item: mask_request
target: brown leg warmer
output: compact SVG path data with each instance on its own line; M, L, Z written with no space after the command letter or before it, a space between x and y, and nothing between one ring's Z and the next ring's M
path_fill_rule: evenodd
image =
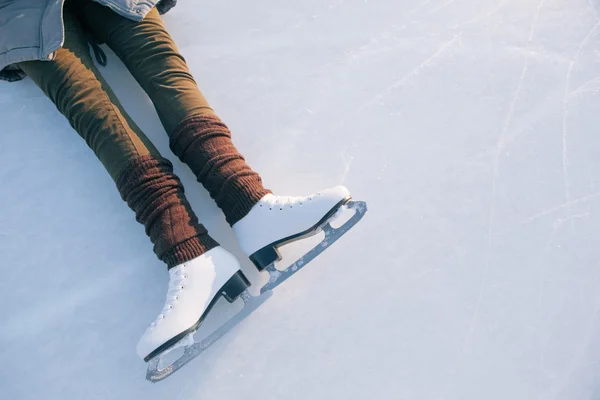
M159 156L147 155L134 159L119 175L116 181L118 189L122 197L136 214L136 220L145 226L146 232L154 245L154 253L171 268L198 256L219 245L208 234L206 229L199 222L184 195L184 189L178 177L173 173L172 164L167 160Z
M256 203L270 191L264 188L260 176L250 168L232 142L230 130L216 115L208 114L202 114L189 117L182 121L170 136L170 147L180 160L188 165L196 176L198 181L203 184L217 204L224 213L227 221L231 226L244 217Z

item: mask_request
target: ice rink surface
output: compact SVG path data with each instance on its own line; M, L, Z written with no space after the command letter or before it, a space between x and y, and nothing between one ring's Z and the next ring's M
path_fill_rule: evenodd
M134 354L137 340L162 307L167 286L167 269L153 254L151 244L99 162L33 82L0 83L0 250L1 257L0 399L123 400L138 399L303 400L583 400L600 398L600 101L600 2L596 0L306 0L298 1L182 0L164 19L205 95L234 133L234 142L276 194L301 195L339 184L347 185L356 199L368 201L370 211L347 236L276 291L274 297L232 333L166 381L153 385L144 380L145 364ZM134 119L172 161L202 222L224 247L242 257L235 239L218 208L188 170L170 152L167 139L150 102L111 51L107 68L100 68ZM254 268L245 260L244 271Z

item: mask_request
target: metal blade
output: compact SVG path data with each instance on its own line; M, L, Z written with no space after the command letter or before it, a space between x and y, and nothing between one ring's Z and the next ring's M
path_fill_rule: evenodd
M163 369L157 369L160 361L160 355L149 361L146 379L152 382L157 382L166 378L178 370L203 352L237 325L241 322L267 300L272 294L272 292L266 292L262 293L258 296L252 296L248 290L242 293L241 297L244 302L244 308L237 314L203 340L189 346L185 346L184 354L172 364Z
M338 228L333 228L328 221L321 227L325 235L325 239L282 272L277 270L273 264L266 268L270 276L269 282L261 288L260 296L254 296L246 289L240 296L244 303L243 309L237 314L203 340L189 345L182 344L193 338L194 332L182 339L179 346L175 345L170 350L180 347L185 347L183 355L165 368L159 369L161 356L157 356L148 362L146 379L152 382L157 382L167 378L203 352L241 322L267 300L272 294L272 290L301 269L346 233L363 217L367 210L367 203L360 201L350 201L343 206L354 210L354 214L348 221Z
M348 221L338 228L333 228L328 221L322 228L325 235L325 239L291 265L284 271L277 270L274 263L270 265L265 269L269 272L270 280L261 289L261 294L272 290L297 272L321 253L334 243L356 224L360 221L367 211L367 206L365 202L361 201L350 201L343 206L347 208L352 209L356 212Z

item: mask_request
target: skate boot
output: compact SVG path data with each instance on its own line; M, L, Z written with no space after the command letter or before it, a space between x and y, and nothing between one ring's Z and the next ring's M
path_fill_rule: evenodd
M342 186L339 186L304 197L295 197L277 196L270 194L263 197L250 211L245 217L232 226L241 247L259 271L268 270L271 276L271 281L262 289L265 291L273 288L286 279L310 261L341 236L360 219L366 210L366 205L362 202L356 203L351 201L350 191ZM275 269L274 263L282 258L277 248L288 243L315 235L322 230L325 232L325 240L299 260L286 269L287 275ZM339 228L333 229L328 223L344 206L355 209L356 213L355 217Z
M219 246L196 258L170 269L170 280L165 305L161 313L157 318L147 329L137 345L137 354L146 362L160 354L197 329L218 299L223 296L231 303L235 301L250 284L240 269L239 264L235 257Z
M273 289L303 267L343 235L363 217L367 210L366 202L350 201L350 194L345 187L336 187L307 197L281 197L270 194L262 198L243 219L234 224L233 228L242 248L259 270L266 270L270 277L269 282L262 287L259 295L254 295L247 289L248 283L232 256L219 248L207 252L201 261L192 260L179 270L171 272L171 286L163 312L140 341L137 352L148 361L147 379L152 382L163 380L198 356L239 324L273 295ZM243 303L242 310L198 343L190 335L208 312L214 302L222 293L230 301L239 297ZM275 262L280 258L278 247L290 242L314 235L321 230L325 233L325 239L282 272L275 268ZM166 348L173 349L178 339L178 346L186 346L183 354L168 366L161 366L161 356L154 356ZM353 209L354 215L336 229L328 222L344 208ZM198 271L194 277L194 286L189 283L192 263ZM184 306L184 295L195 292L188 297ZM214 251L219 251L219 255L209 256Z

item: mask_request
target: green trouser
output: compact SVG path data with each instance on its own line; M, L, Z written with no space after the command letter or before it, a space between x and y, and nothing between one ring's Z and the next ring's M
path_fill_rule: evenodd
M223 211L228 222L232 225L246 215L259 199L269 192L263 187L260 177L248 166L231 141L229 129L214 113L201 93L156 10L152 10L141 22L132 21L91 0L66 0L64 11L65 42L53 61L35 61L19 63L19 67L42 89L94 152L116 183L122 197L135 212L137 220L144 225L158 257L172 267L194 258L218 245L199 222L185 196L180 180L174 175L171 163L163 157L127 114L111 89L96 68L90 55L85 29L97 39L107 44L120 58L151 99L170 140L171 149L194 173Z
M175 44L166 30L158 11L154 8L142 22L131 21L90 0L67 1L64 12L65 40L64 47L58 50L54 62L33 61L20 63L20 67L39 86L87 143L114 179L132 157L149 154L159 154L154 146L127 114L112 90L94 65L87 42L84 27L98 39L106 43L116 53L149 96L155 107L167 133L171 133L186 116L213 112L198 88Z

